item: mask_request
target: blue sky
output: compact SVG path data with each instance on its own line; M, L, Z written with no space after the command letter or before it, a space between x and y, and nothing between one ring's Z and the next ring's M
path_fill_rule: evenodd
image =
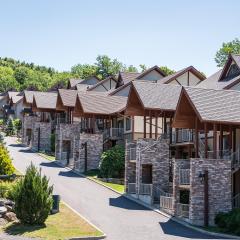
M170 0L166 1L148 0L83 0L9 0L1 1L0 28L0 57L10 57L56 68L58 70L68 70L77 63L94 63L98 54L106 54L123 62L128 65L132 64L136 66L140 64L145 64L149 67L155 65L165 65L176 70L192 65L209 75L218 69L214 60L215 53L224 41L229 41L240 36L239 17L240 1L208 0L195 1L185 0Z

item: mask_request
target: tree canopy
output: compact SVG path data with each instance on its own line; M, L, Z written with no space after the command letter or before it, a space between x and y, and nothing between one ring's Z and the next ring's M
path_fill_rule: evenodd
M91 76L96 76L102 79L112 75L117 75L119 71L132 72L138 72L138 68L132 65L127 65L121 62L117 59L112 59L106 55L98 55L94 64L77 64L72 67L70 71L66 71L60 72L55 70L54 68L36 65L33 63L27 63L23 61L22 62L11 58L0 58L0 92L4 92L10 90L36 90L43 91L56 90L60 87L62 88L67 86L67 83L70 78L79 78L84 79ZM165 66L162 66L161 69L168 75L173 73L174 71ZM140 71L144 71L148 68L144 64L140 64L139 67Z
M228 56L230 53L239 54L240 52L240 40L237 38L229 42L223 43L221 48L216 52L215 58L215 62L216 62L218 67L223 67L227 60Z

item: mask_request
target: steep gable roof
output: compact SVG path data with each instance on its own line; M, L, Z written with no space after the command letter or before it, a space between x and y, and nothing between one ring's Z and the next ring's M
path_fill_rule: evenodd
M198 88L184 87L183 92L187 95L189 100L192 104L201 121L215 122L222 123L227 123L240 124L240 92L231 90L227 91L223 90L205 89Z
M23 96L24 102L28 104L32 104L33 103L33 99L34 93L39 92L37 91L29 91L25 90L23 94Z
M135 89L138 96L142 104L145 109L151 109L164 110L175 111L180 94L181 90L181 86L175 85L162 84L143 82L134 81L131 86Z
M110 80L114 80L112 81L116 82L118 81L114 78L116 77L110 76L108 77L103 80L102 80L96 84L92 86L90 86L87 90L87 91L91 91L95 89L99 86L102 85L105 89L104 84L105 83ZM108 89L105 90L108 91Z
M156 71L161 75L164 77L167 75L156 65L146 70L136 77L136 79L141 79L145 77L143 76L145 76L150 73L150 72L155 70Z
M55 110L56 109L57 97L58 96L57 92L35 92L34 95L33 100L33 104L34 108L41 109Z
M112 115L116 113L121 112L126 107L126 103L127 101L125 97L113 96L111 96L104 94L96 92L79 92L78 95L78 100L80 103L83 112L86 114Z
M59 89L58 92L58 96L61 100L62 103L64 107L75 107L77 95L78 91L77 90L63 89Z
M179 77L185 73L189 71L199 78L200 80L201 81L207 78L195 68L192 66L188 66L190 67L187 67L176 72L163 78L157 81L160 83L165 83L165 84L169 83L175 79Z
M240 55L236 54L229 54L228 58L224 66L220 76L219 79L219 81L222 81L226 79L226 76L230 68L232 63L234 62L239 70L238 76L240 76ZM234 77L236 77L235 75ZM227 80L229 80L228 78Z

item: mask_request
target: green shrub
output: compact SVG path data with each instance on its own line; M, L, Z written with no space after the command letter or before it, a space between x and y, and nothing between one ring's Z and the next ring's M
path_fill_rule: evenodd
M14 186L16 184L15 182L7 181L0 181L0 198L14 199L13 198L12 194Z
M13 119L13 124L16 131L19 132L21 130L22 124L21 120L19 119L15 119L14 121Z
M4 131L6 131L6 135L9 136L10 136L14 135L16 130L12 119L10 118L7 122L6 130Z
M125 162L125 155L124 148L120 146L116 145L116 146L112 148L107 151L103 152L101 156L100 169L100 177L111 178L116 178L123 177L124 168Z
M240 235L240 209L235 209L228 213L219 213L215 218L215 224L221 229L225 232L231 233L235 234Z
M3 144L0 144L0 175L10 175L14 173L15 169L12 163L12 161L6 148Z
M55 151L55 134L51 134L50 140L51 144L51 152L54 153Z
M14 188L13 194L13 198L15 202L15 211L18 219L24 224L28 224L32 225L39 224L43 224L47 218L50 212L52 205L52 195L53 187L49 185L49 181L46 176L42 176L40 171L32 164L27 168L25 177L18 182Z

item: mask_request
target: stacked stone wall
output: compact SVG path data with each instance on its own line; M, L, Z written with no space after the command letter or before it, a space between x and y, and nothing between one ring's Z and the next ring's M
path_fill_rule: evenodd
M32 147L34 150L45 151L51 151L51 134L52 126L50 122L35 122L33 128L33 134ZM40 138L39 136L40 133Z
M209 205L209 224L214 226L214 219L217 213L222 212L228 212L232 209L232 205L231 198L232 200L231 187L231 161L229 160L195 159L191 159L190 174L190 222L195 225L204 225L204 184L199 177L199 174L204 172L206 169L208 172L208 189L209 199L208 197Z
M98 169L99 167L101 155L103 151L103 134L101 133L92 134L88 133L81 133L80 135L80 139L76 141L75 142L74 146L75 146L74 152L75 170L80 172L84 172L85 170L85 157L87 157L87 170ZM87 156L85 156L85 143L87 146Z

